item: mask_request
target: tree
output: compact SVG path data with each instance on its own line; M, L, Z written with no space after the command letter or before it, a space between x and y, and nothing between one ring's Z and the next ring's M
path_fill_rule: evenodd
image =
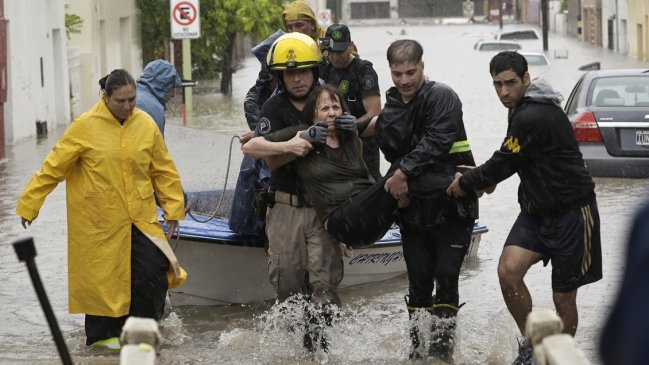
M231 95L231 87L232 75L236 68L236 64L238 60L234 59L234 51L237 34L250 36L255 41L264 39L275 31L281 24L280 18L285 0L199 0L200 14L201 38L192 41L192 59L193 79L214 78L221 72L221 93ZM165 42L170 38L170 6L168 0L137 0L136 4L140 11L142 34L143 62L146 63L163 55Z
M221 93L230 95L232 91L232 75L236 69L236 62L234 52L236 37L238 33L250 36L255 40L261 40L274 32L282 24L280 19L283 8L283 0L203 0L201 4L201 27L205 26L203 31L207 36L202 39L205 50L210 49L209 45L213 44L214 54L221 73Z
M66 34L68 39L70 39L71 34L80 34L82 28L83 22L82 18L75 14L65 13L65 20Z
M156 59L163 58L164 54L165 44L169 40L171 32L170 17L170 7L169 0L137 0L136 5L140 12L141 33L142 45L142 55L144 64Z

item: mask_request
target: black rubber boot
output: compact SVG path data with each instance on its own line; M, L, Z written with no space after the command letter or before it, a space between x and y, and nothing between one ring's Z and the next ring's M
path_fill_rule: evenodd
M330 304L318 308L315 313L305 308L305 328L303 340L304 347L311 353L315 353L320 347L325 352L329 352L329 341L328 341L325 329L327 327L331 327L333 319L333 311Z
M428 351L428 355L433 358L451 364L452 360L455 343L455 334L457 313L459 308L451 304L435 303L431 312L433 316L433 322L431 330L432 334L432 339Z
M432 308L432 298L429 300L418 300L407 295L404 297L409 315L411 345L409 353L409 358L414 360L423 358L425 355L425 345L423 339L423 335L419 327L416 322L422 314L420 308L427 312L429 312Z

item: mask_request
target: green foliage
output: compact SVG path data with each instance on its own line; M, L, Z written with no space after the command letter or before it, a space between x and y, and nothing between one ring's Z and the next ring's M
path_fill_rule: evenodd
M216 78L223 69L232 67L232 55L235 37L239 33L250 36L254 42L264 39L280 27L280 17L286 0L200 0L200 16L201 38L192 41L193 79ZM136 0L136 4L140 11L142 34L143 62L145 64L153 59L162 57L164 53L164 43L170 38L170 6L168 0Z
M83 23L83 19L76 14L72 14L66 13L65 16L65 20L66 34L68 39L70 39L71 34L80 34L82 27Z
M153 60L164 57L165 42L170 38L171 31L170 18L170 5L169 0L136 0L136 5L140 12L141 33L143 58L143 65Z
M237 33L250 36L254 40L263 39L274 32L280 25L280 18L283 7L283 0L202 0L200 4L201 10L201 19L202 37L195 42L192 48L192 57L196 54L195 64L199 73L207 77L212 77L225 68L231 67L234 42Z
M563 13L567 13L568 11L568 1L566 0L561 0L560 3L560 12Z

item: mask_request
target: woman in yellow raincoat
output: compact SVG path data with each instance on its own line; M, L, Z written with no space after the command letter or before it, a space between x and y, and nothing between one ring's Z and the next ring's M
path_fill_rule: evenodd
M22 194L16 209L24 227L34 221L47 195L61 182L66 180L68 236L69 313L85 313L86 345L105 345L112 348L119 348L118 336L128 315L158 319L163 315L167 285L178 286L186 277L171 250L158 219L154 191L157 195L172 232L180 219L184 218L184 199L179 175L158 127L149 115L136 108L136 83L126 70L117 69L100 80L102 95L100 100L89 110L74 120L46 158L40 170L34 175Z

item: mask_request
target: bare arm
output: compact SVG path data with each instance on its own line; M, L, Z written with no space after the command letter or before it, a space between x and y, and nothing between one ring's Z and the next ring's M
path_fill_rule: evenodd
M374 130L376 124L377 118L378 120L378 115L373 117L372 117L367 126L363 132L360 136L362 137L366 137L373 136Z
M381 111L381 99L380 95L371 95L363 98L363 104L365 111L366 109L366 114L360 117L359 119L371 116L377 116Z
M377 116L381 113L381 99L380 95L371 95L363 98L363 104L366 114L358 118L358 120L362 120L366 118L373 117L370 123L365 130L361 133L361 137L367 137L373 135L375 121Z

